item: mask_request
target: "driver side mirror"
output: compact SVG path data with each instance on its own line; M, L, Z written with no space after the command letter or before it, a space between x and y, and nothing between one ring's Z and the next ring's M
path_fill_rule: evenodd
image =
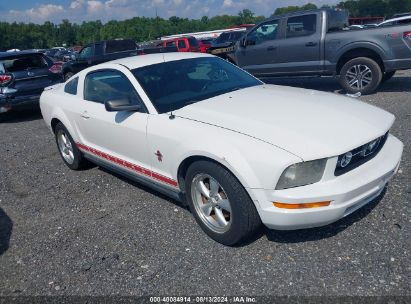
M109 112L129 111L141 111L142 109L141 105L135 104L130 104L130 102L128 98L120 98L122 99L110 100L109 100L104 103L105 105L106 110Z

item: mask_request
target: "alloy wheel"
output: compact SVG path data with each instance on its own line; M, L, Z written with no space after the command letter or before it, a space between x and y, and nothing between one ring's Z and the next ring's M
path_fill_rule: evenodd
M217 233L223 233L229 230L232 222L232 215L231 204L225 191L218 181L209 175L205 174L199 174L195 176L191 185L191 194L194 207L202 222L211 230Z
M67 163L72 164L73 164L74 160L74 153L72 145L67 135L63 130L59 130L57 134L57 139L59 150L62 156Z
M347 70L345 77L349 86L354 89L360 91L371 83L373 75L371 70L367 65L357 64L359 65L354 65Z

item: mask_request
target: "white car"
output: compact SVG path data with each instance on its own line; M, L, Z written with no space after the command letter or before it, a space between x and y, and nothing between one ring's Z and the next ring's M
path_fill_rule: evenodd
M140 56L118 60L91 67L80 72L63 84L53 86L43 92L40 100L41 110L45 121L55 135L58 148L63 160L69 168L76 170L89 161L108 168L152 187L178 200L186 201L200 226L211 238L225 245L232 245L248 241L256 234L262 223L271 229L290 230L326 225L346 216L377 197L398 168L404 144L388 132L395 119L392 114L354 99L327 93L265 84L232 64L212 55L193 53L166 53Z

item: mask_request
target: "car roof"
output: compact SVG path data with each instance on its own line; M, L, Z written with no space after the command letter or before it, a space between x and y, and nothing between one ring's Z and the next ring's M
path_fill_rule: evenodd
M398 21L404 20L411 19L411 16L410 15L406 15L408 16L404 16L390 19L384 21L378 24L381 25L389 22Z
M0 52L0 59L11 58L18 56L25 55L29 55L40 54L41 56L41 53L33 51L18 51L16 52Z
M282 14L275 15L275 14L272 15L264 21L291 16L298 15L302 15L308 13L316 13L326 11L326 12L331 11L341 11L340 9L330 8L316 8L318 9L313 9L298 11L290 12Z
M149 54L138 56L128 57L108 62L109 63L119 64L124 66L129 69L133 69L146 66L165 62L174 61L193 58L208 57L215 57L212 55L203 53L177 52L170 52L168 53Z

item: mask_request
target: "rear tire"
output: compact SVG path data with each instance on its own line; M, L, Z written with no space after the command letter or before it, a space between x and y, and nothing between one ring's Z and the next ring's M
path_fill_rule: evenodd
M381 82L383 83L389 80L395 75L396 71L390 71L392 72L388 72L384 73L383 78L382 76L382 80Z
M252 240L257 236L261 226L261 221L255 206L245 189L237 179L225 168L216 163L209 161L199 161L194 163L188 168L185 180L187 200L191 211L199 225L208 236L220 243L229 246L239 245L248 241Z
M54 129L55 137L60 156L61 156L64 162L70 169L75 170L79 170L86 167L89 163L84 157L81 151L78 149L76 144L69 133L65 126L59 121Z
M345 63L341 69L340 73L339 82L343 89L349 93L354 94L359 92L363 95L373 93L377 89L381 82L382 78L382 72L380 67L377 62L372 59L365 57L360 57L352 59Z

